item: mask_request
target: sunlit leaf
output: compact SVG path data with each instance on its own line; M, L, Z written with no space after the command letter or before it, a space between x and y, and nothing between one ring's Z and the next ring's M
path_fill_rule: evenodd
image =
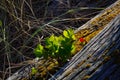
M75 35L72 35L72 39L75 40L76 40Z
M39 71L33 67L32 68L31 72L33 76L35 74Z
M76 50L76 49L75 45L72 45L72 48L71 53L74 54L74 53Z
M66 38L70 38L69 37L68 31L64 30L63 33L63 34Z
M36 47L38 48L35 48L34 52L37 57L42 57L44 53L44 47L40 44Z

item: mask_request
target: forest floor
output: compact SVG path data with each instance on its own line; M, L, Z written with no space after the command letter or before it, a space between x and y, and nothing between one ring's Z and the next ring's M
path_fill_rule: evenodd
M4 80L8 77L10 76L19 69L25 65L30 64L30 60L32 60L36 57L35 56L33 53L33 51L37 44L40 43L44 44L44 39L54 33L54 34L59 35L63 32L62 31L68 28L76 29L85 23L99 13L100 13L100 11L104 9L116 1L117 0L34 0L36 1L30 0L15 0L17 1L11 0L1 0L0 3L0 80Z

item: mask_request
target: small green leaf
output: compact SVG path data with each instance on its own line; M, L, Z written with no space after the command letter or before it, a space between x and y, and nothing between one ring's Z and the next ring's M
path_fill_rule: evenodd
M53 33L49 39L49 41L54 41L55 37Z
M64 39L64 37L62 36L60 36L58 37L59 41L65 40Z
M67 29L69 30L64 30L63 33L64 37L75 40L74 31L71 29Z
M75 40L76 40L75 35L72 35L72 39Z
M42 57L44 52L44 47L40 44L38 44L37 48L35 48L34 52L37 57Z
M72 48L71 53L74 53L76 49L75 45L72 45Z
M33 67L32 66L31 74L34 75L39 71Z
M69 37L68 31L64 30L63 33L63 34L66 38L70 38Z

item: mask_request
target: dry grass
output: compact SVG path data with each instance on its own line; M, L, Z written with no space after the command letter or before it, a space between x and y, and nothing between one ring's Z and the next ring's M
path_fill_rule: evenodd
M109 5L114 2L107 0L102 1L100 0L99 1L93 0L80 0L82 1L76 0L67 0L65 3L64 0L57 1L57 0L11 0L1 0L0 3L0 19L2 22L2 26L0 26L0 78L4 80L6 77L10 76L18 69L22 66L25 65L29 64L29 61L24 64L24 61L31 60L36 57L34 56L33 52L34 46L35 48L38 43L42 43L43 40L44 42L44 38L54 33L57 35L61 34L62 31L67 28L71 28L75 29L83 24L97 14L100 10L104 9L105 6ZM116 0L112 0L114 1Z

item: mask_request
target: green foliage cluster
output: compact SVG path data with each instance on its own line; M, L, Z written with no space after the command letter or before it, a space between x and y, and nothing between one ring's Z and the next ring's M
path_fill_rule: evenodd
M45 39L45 46L43 46L40 44L38 44L36 48L35 47L34 52L37 57L41 57L48 58L49 57L54 58L60 60L67 61L65 60L69 59L73 52L74 54L75 50L75 46L74 44L75 38L74 31L71 29L67 29L69 30L65 30L64 29L63 34L64 35L56 36L53 34L49 37Z

